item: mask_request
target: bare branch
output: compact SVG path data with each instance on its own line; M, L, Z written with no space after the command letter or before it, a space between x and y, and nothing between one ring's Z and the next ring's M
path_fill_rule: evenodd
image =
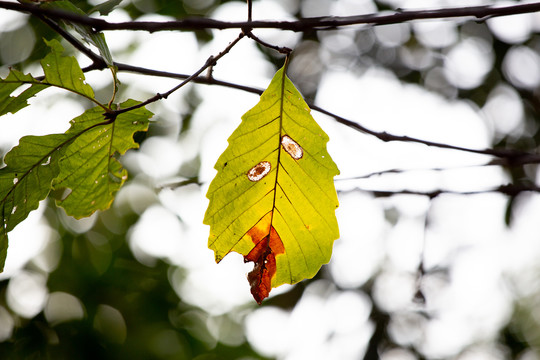
M133 21L114 23L102 19L79 15L69 12L53 9L47 9L27 3L16 3L4 1L0 1L0 8L35 14L41 14L54 19L68 20L73 22L90 26L97 31L112 30L138 30L151 32L171 30L180 30L189 31L205 29L245 29L268 28L286 30L297 32L316 30L330 30L347 26L364 24L377 25L383 25L401 23L414 20L452 18L473 18L481 21L494 17L528 13L540 11L540 3L525 3L499 7L493 6L481 6L424 10L400 10L389 14L383 13L349 16L337 16L306 18L295 21L258 21L228 22L205 18L185 18L180 20L163 22Z
M326 115L330 116L338 122L352 129L375 137L385 142L395 141L416 143L428 146L492 156L497 157L485 165L494 165L507 167L520 166L526 164L536 164L540 163L540 154L510 149L495 149L491 148L483 149L473 149L462 147L420 139L408 136L395 135L387 132L377 132L367 128L358 123L340 116L322 108L308 101L308 105L311 109ZM183 74L173 73L143 68L115 62L114 65L121 71L125 71L154 76L182 79L186 79L190 78L190 81L201 84L222 86L236 89L254 94L261 95L263 90L252 87L229 82L221 81L211 77L203 76L198 76L203 71L198 71L196 76ZM85 71L97 69L93 66L83 69ZM151 102L161 99L156 95Z
M338 115L332 113L315 105L309 105L312 109L332 117L340 123L360 132L362 132L376 137L385 142L397 141L406 142L417 143L433 147L455 150L478 154L488 155L504 159L506 161L499 161L499 165L513 166L516 164L521 164L540 163L540 155L511 149L494 149L490 148L484 149L472 149L448 144L429 141L406 136L401 136L395 135L385 132L377 132L369 129L353 121L344 118Z
M116 110L112 116L116 116L123 113L145 106L149 104L157 101L161 99L165 99L173 93L193 80L199 76L203 72L208 68L215 65L217 61L225 55L244 37L244 33L240 33L237 38L230 43L225 49L215 56L210 56L202 67L178 85L168 91L164 93L159 93L143 102L133 106L123 109Z
M460 195L473 195L489 193L500 193L509 196L516 196L523 192L533 192L540 193L540 187L533 184L528 185L524 184L515 184L511 183L509 184L503 185L493 188L484 190L468 191L463 192L450 190L442 190L442 189L431 191L402 190L393 191L379 190L372 190L356 188L354 189L344 191L342 190L337 193L344 193L358 191L367 192L373 194L374 197L385 198L400 195L407 195L424 196L433 199L443 194Z

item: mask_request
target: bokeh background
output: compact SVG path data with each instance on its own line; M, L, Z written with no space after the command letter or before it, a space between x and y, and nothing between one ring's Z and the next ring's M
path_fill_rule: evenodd
M130 152L121 160L131 175L110 209L79 221L69 217L51 201L46 201L11 233L6 270L0 277L0 359L381 359L540 360L540 195L528 191L512 197L488 191L502 184L538 184L536 164L507 167L490 164L492 157L401 142L386 143L340 124L318 112L312 114L330 136L329 151L341 171L335 182L341 204L337 212L341 236L335 243L333 257L314 279L272 290L271 296L259 307L251 297L246 275L250 268L237 253L228 255L218 266L206 246L209 228L201 223L207 205L206 190L216 171L212 168L243 113L256 104L259 96L227 87L192 84L148 108L155 113L148 133L136 135L141 149ZM295 49L288 74L309 102L374 130L478 149L490 147L536 151L540 133L540 12L475 21L471 19L424 20L384 26L353 26L337 30L297 33L275 30L254 30L256 35L270 43ZM187 32L106 32L106 37L116 62L190 75L237 36L239 30ZM398 9L418 9L481 5L510 5L524 2L476 0L257 0L253 2L253 19L290 20L312 16L365 14ZM91 105L73 96L51 88L30 101L32 105L16 114L0 118L0 156L11 150L21 136L65 132L70 120ZM39 59L47 52L43 40L60 37L34 17L0 9L0 75L5 76L10 66L40 75ZM113 22L133 20L165 21L186 16L202 16L229 21L247 19L245 1L193 0L125 0L106 19ZM215 78L264 90L284 57L245 38L212 69ZM178 84L177 80L121 72L119 102L131 97L141 101ZM96 71L85 74L103 102L110 97L112 86L108 71ZM86 12L103 1L72 1ZM91 63L64 41L65 48L85 66ZM441 189L439 197L406 194L404 190L429 193Z

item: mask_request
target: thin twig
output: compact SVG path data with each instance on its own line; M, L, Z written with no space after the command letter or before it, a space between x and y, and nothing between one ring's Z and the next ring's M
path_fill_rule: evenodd
M105 62L100 55L95 53L85 46L79 41L55 22L40 14L35 15L43 22L60 35L65 39L78 50L89 58L93 62L93 66L106 68L107 67Z
M225 55L244 37L244 33L240 33L237 38L230 43L225 49L215 56L210 56L202 67L175 87L164 93L159 93L143 102L133 106L127 108L121 109L114 111L114 115L118 116L117 115L143 107L149 104L157 101L161 99L165 99L173 93L187 84L199 76L203 72L208 68L215 65L217 61ZM110 114L106 114L107 117Z
M485 167L490 166L501 166L500 164L498 165L491 162L472 165L449 167L418 168L402 169L397 168L389 169L368 173L363 175L348 177L347 178L341 177L336 178L334 181L339 182L347 181L362 180L389 174L403 174L413 172L440 172L473 168Z
M247 0L247 8L248 12L247 21L250 22L252 21L252 0Z
M483 149L473 149L429 141L408 136L400 136L385 132L377 132L363 126L358 123L335 114L310 102L306 102L311 109L331 117L338 122L352 129L375 137L386 142L395 141L417 143L428 146L460 151L492 156L499 158L490 161L487 165L497 165L506 167L540 163L540 154L511 149L495 149L491 148ZM207 76L197 76L154 70L115 62L114 64L119 70L160 77L164 77L182 79L188 79L195 83L228 87L259 95L263 94L263 90L249 86L223 81ZM92 65L82 71L96 70L95 66ZM159 98L152 101L157 101Z
M338 122L360 132L374 136L385 142L395 141L417 143L433 147L455 150L478 154L488 155L506 159L506 164L510 166L516 163L540 163L540 155L517 150L501 149L494 149L490 148L482 149L473 149L425 140L415 138L407 136L400 136L385 132L377 132L367 128L355 122L337 115L315 105L309 105L312 109L332 117Z
M140 21L131 21L114 23L98 18L80 15L56 9L47 9L31 4L0 1L0 8L35 14L41 14L51 18L65 20L90 26L97 31L110 30L138 30L152 32L174 30L182 30L189 31L205 29L221 29L268 28L286 30L298 32L317 30L319 31L336 29L342 27L364 24L375 25L383 25L401 23L414 20L472 17L480 21L494 17L528 13L540 11L540 2L532 3L518 4L500 7L490 6L482 6L451 8L428 10L401 10L388 14L377 13L373 14L349 16L332 16L300 19L295 21L260 21L228 22L205 18L186 18L179 20L162 22Z
M474 195L490 193L500 193L509 196L516 196L523 192L535 192L540 193L540 187L533 184L528 185L524 184L515 184L511 183L509 184L501 185L495 188L471 191L457 191L440 189L432 191L401 190L397 190L393 191L389 190L375 190L356 188L349 190L338 190L338 193L345 193L359 191L371 193L374 197L385 198L400 195L407 195L424 196L433 199L443 194L458 195Z
M264 41L253 34L251 30L247 31L249 30L244 29L243 31L246 36L265 47L272 49L286 55L290 54L292 51L292 49L285 47L276 46Z

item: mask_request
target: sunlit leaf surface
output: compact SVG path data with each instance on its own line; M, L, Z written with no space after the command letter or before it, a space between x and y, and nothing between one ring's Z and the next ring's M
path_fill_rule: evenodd
M138 148L138 144L132 139L135 132L147 130L149 118L153 115L150 111L141 108L120 114L115 121L110 121L104 118L102 109L97 107L87 111L71 121L72 125L66 134L71 135L76 135L76 138L66 150L59 164L60 172L54 183L55 189L64 189L67 194L63 199L58 200L57 204L65 208L67 214L79 218L91 215L94 211L108 208L114 199L114 195L120 188L127 178L127 172L116 157L122 155L129 149ZM132 99L120 105L123 109L136 104Z
M75 93L95 102L94 93L90 85L86 84L84 75L78 63L74 57L63 56L64 49L57 40L45 41L52 51L46 57L41 60L41 64L44 74L44 79L40 80L28 74L24 74L19 71L12 69L5 79L0 79L0 116L10 112L15 113L28 105L27 100L45 88L52 86L64 89ZM19 87L29 84L29 88L23 90L18 94L13 94Z
M208 246L215 252L215 257L218 262L231 251L241 253L247 261L255 262L255 266L248 276L253 296L259 303L267 296L272 288L286 283L293 284L307 278L313 277L330 258L334 240L340 236L335 215L338 202L332 178L340 172L326 150L328 137L314 120L307 105L282 68L278 71L257 105L242 117L242 122L228 140L230 145L219 158L215 167L219 171L209 187L207 197L211 200L203 222L211 226Z

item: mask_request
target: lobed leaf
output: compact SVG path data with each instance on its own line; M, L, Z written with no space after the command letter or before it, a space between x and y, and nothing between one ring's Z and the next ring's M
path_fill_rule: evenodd
M28 105L28 99L32 97L40 91L47 87L46 85L42 85L29 74L26 75L14 69L13 68L5 79L0 79L0 116L9 113L15 113ZM11 94L23 84L32 84L30 87L22 92L17 96L11 96Z
M69 57L63 56L64 49L57 40L53 40L49 41L45 40L46 44L51 48L51 52L41 61L41 63L45 76L44 80L38 80L29 74L25 74L13 68L5 79L0 79L0 116L9 113L15 113L28 105L28 99L32 97L42 90L50 86L59 87L78 94L98 104L94 97L94 93L90 85L86 84L84 75L77 61L74 57ZM30 87L26 89L16 96L12 96L13 92L25 84L30 84Z
M50 191L52 181L58 173L57 160L61 153L63 147L70 138L64 134L55 134L43 136L27 136L20 139L19 145L13 148L5 157L6 166L0 169L0 211L2 219L2 227L0 231L0 273L4 265L8 240L7 233L26 218L31 211L37 209L40 201L46 198Z
M45 77L42 83L59 87L76 93L90 99L94 99L94 93L91 86L85 83L85 76L76 59L70 56L63 56L64 49L58 41L54 39L50 41L45 40L46 44L51 48L51 52L43 59L41 60L41 64L44 71Z
M271 288L287 283L292 284L314 276L323 264L329 261L334 240L340 237L335 212L338 202L332 178L340 172L326 150L328 137L311 116L309 108L282 68L275 75L266 91L262 95L259 103L242 117L242 122L228 139L229 145L216 163L217 174L206 193L210 203L203 222L210 225L209 248L214 250L217 263L232 250L242 254L246 261L253 261L255 266L248 276L254 298L260 303L269 293Z
M144 108L136 109L119 115L114 121L105 119L101 108L97 107L86 111L80 116L72 120L72 125L66 134L79 134L66 150L59 164L60 172L54 183L55 189L67 189L69 193L64 199L58 200L57 204L65 208L67 214L79 218L88 216L97 210L107 209L114 199L114 195L127 179L127 172L118 161L117 156L125 154L127 150L137 148L138 144L133 139L134 132L146 131L152 113ZM120 105L125 108L138 104L135 100L129 100Z
M107 44L103 33L96 32L92 27L74 22L63 20L64 23L75 30L86 42L95 46L99 51L108 66L113 68L113 59ZM69 1L61 0L41 4L41 6L46 8L66 11L85 16L87 14L79 8ZM102 12L112 11L121 1L111 1L98 5L90 11L98 10Z
M136 131L146 131L151 113L144 108L140 108L121 114L115 119L108 119L104 116L102 108L96 107L88 110L78 117L71 121L72 125L66 133L41 136L26 136L20 139L19 144L10 151L4 158L6 166L0 169L0 214L2 218L2 225L0 229L0 273L3 269L8 243L8 232L25 219L31 211L37 209L39 202L47 197L51 190L60 190L69 189L72 193L57 202L63 206L68 214L78 217L88 216L97 210L108 208L112 202L114 195L124 182L127 174L116 157L139 145L132 138ZM138 104L135 100L129 100L121 105L125 108Z

